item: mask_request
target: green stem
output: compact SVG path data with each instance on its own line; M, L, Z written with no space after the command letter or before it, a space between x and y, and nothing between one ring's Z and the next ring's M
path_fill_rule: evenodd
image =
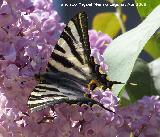
M122 7L121 6L117 6L116 9L116 13L115 14L120 24L120 26L123 34L124 33L126 32L126 30L123 20ZM107 0L105 1L109 2L113 4L117 4L116 0Z
M121 27L122 33L125 33L126 31L126 29L123 21L122 8L123 7L120 6L116 7L116 16L119 22Z

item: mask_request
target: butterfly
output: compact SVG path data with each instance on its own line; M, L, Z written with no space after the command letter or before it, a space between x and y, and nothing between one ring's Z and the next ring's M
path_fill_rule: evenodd
M87 14L84 12L80 12L72 18L66 26L61 34L59 39L53 50L49 61L47 67L46 72L38 75L40 82L32 91L28 101L28 105L31 111L35 111L40 110L49 106L54 106L55 104L64 103L75 104L73 103L92 104L97 104L103 108L109 110L100 103L96 101L88 96L83 96L86 94L81 87L86 87L93 92L96 88L100 87L104 90L112 88L113 84L121 84L121 82L111 81L107 78L107 74L101 71L102 67L98 64L93 56L91 56L91 50L90 46L88 33Z

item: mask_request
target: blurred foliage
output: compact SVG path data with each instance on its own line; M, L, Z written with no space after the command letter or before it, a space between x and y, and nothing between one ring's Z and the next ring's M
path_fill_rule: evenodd
M150 73L150 70L147 64L147 63L140 59L139 58L136 62L131 75L126 85L126 90L131 101L131 102L135 102L136 100L140 99L144 96L148 96L157 95L158 93L155 88L154 86L153 79ZM134 83L133 85L129 83Z
M149 40L144 48L145 51L154 58L156 58L160 57L160 34L156 34Z
M119 104L121 106L127 106L131 104L133 102L129 101L131 100L126 97L122 96L120 99Z
M150 14L152 10L160 4L160 0L135 0L135 4L136 2L139 6L137 6L138 11L141 17L145 17ZM142 6L139 5L142 3L144 5L145 2L146 4L146 6Z
M115 13L113 12L108 12L104 13L101 13L96 15L93 20L93 29L98 30L96 31L100 31L109 35L112 37L116 36L117 34L120 30L121 29L119 21L117 18ZM126 16L124 14L123 16L123 22L127 21L126 20Z
M126 0L116 0L116 3L120 4L124 2Z
M116 3L120 4L124 2L126 0L106 0L111 3Z
M156 89L160 96L160 58L156 60L155 60L148 64L149 68L150 68L150 72L154 82L154 85Z

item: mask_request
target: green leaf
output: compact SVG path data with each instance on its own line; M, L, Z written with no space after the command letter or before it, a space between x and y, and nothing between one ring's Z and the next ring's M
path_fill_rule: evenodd
M124 2L126 0L116 0L116 3L120 4Z
M154 9L152 13L139 25L135 28L123 34L112 41L112 42L107 49L104 54L104 58L107 65L108 65L109 69L108 75L111 80L119 81L125 83L127 82L134 66L135 62L138 57L138 56L147 42L155 32L160 26L160 6L159 6L155 9ZM125 84L121 84L117 85L114 85L113 90L113 91L117 96L124 85Z
M111 3L116 3L120 4L124 2L126 0L106 0Z
M150 14L152 10L160 4L160 0L135 0L136 4L138 4L137 8L139 13L141 17L145 17ZM141 4L145 5L143 4L146 3L146 6L140 6Z
M120 24L114 12L107 12L105 13L101 13L96 15L93 20L93 29L98 30L96 31L100 31L107 34L112 37L116 36L118 32L119 32L121 28L120 29ZM124 14L123 16L123 21L127 20L126 19L126 17Z
M131 104L131 101L128 99L124 97L123 96L120 100L120 101L119 105L122 106L127 106Z
M157 34L153 36L147 43L144 49L146 52L154 58L156 58L160 57L160 34Z
M122 95L119 101L119 106L123 107L121 106L127 106L131 104L132 103L127 93L128 92L124 92L123 97Z
M158 93L160 94L160 58L156 60L155 60L148 64L149 68L150 68L151 76L153 77L154 85Z
M126 85L126 90L131 101L132 102L138 101L137 100L142 98L144 96L149 96L156 95L158 94L154 86L153 80L151 74L150 75L150 70L147 64L147 63L140 59L139 58L136 62L131 75ZM137 85L133 85L130 83L133 83Z

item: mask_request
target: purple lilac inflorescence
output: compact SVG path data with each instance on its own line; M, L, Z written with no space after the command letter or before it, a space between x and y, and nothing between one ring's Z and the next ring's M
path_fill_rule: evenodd
M41 126L37 126L37 120L40 114L32 114L30 117L26 116L28 111L27 102L29 94L37 83L34 77L34 74L44 71L52 50L51 51L52 46L56 43L58 37L64 26L63 23L59 23L60 18L57 13L53 8L53 4L51 0L1 0L0 3L0 99L0 136L7 137L13 136L16 137L23 136L27 137L32 136L44 136L44 133L49 131L49 126L43 130Z
M104 60L102 56L104 52L108 46L112 41L112 38L107 35L102 33L103 32L97 32L94 30L89 30L89 38L90 46L92 50L91 51L91 56L95 56L93 57L95 58L97 63L100 65L101 65L102 70L105 74L108 70L108 67L107 66L104 62Z
M123 107L119 109L119 114L123 117L124 121L124 122L123 126L118 129L118 137L129 137L129 136L131 133L131 131L133 135L137 137L159 137L160 135L160 98L159 96L155 96L149 97L145 96L140 100L139 100L134 104L130 105L126 107Z
M54 108L50 108L37 112L30 113L27 104L28 97L37 83L34 77L34 74L45 71L46 66L51 53L51 48L56 42L60 33L64 27L63 23L59 23L59 16L52 6L54 4L49 0L0 0L0 136L5 137L117 137L123 137L127 136L132 132L136 135L151 137L159 137L160 103L157 97L145 97L134 105L122 108L118 108L118 99L111 91L107 90L106 91L96 90L94 93L86 89L86 92L91 94L94 99L102 103L105 107L110 109L117 114L111 113L97 106L90 107L85 105L81 106L64 104L55 105ZM103 59L102 55L108 45L112 40L110 37L100 32L96 32L95 30L89 30L89 37L91 49L91 55L95 57L97 63L102 66L102 71L107 72L108 68Z

